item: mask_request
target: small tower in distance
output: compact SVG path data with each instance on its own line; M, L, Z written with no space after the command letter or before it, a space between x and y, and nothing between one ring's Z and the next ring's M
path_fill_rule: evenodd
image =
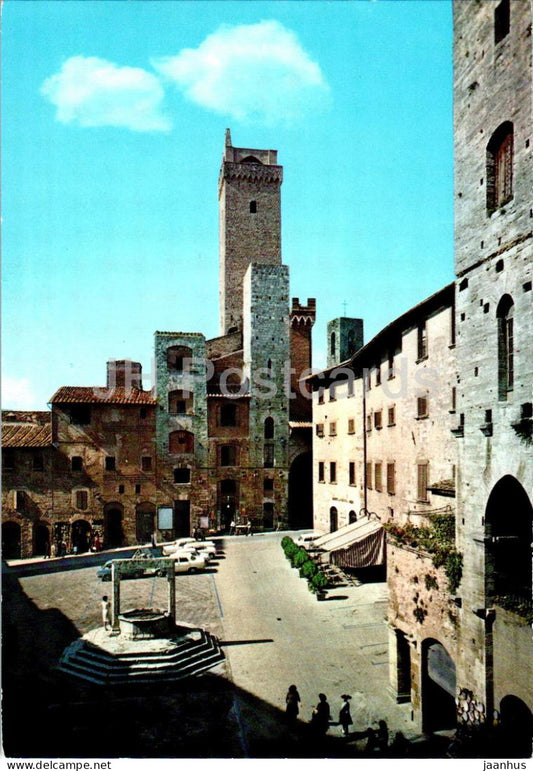
M327 368L332 367L346 361L358 350L364 345L363 328L363 320L358 318L340 317L329 322L327 326Z
M219 179L219 256L220 334L224 335L242 328L243 279L250 263L277 266L281 266L281 189L283 170L277 163L277 151L233 147L229 128L227 129L223 159Z

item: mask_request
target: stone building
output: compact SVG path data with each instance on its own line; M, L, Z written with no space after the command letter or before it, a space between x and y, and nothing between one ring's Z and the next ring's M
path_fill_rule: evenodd
M295 297L289 305L289 269L281 263L281 188L283 169L277 162L277 151L233 147L228 129L219 180L220 238L220 336L209 341L199 332L159 331L155 333L155 387L151 393L142 389L141 364L127 361L110 362L106 387L61 387L51 399L52 413L9 413L11 424L4 433L4 540L9 556L29 556L45 553L49 544L65 543L68 549L84 550L97 532L105 547L147 542L156 528L165 537L188 535L198 526L214 532L250 521L255 528L270 529L287 525L310 526L312 522L311 402L298 383L311 366L312 329L317 307L313 297L304 305ZM38 470L32 458L39 455L48 474Z
M459 381L457 391L457 540L464 557L457 666L457 690L467 689L489 721L499 721L504 732L514 725L514 741L531 750L531 706L533 702L533 653L530 629L522 617L531 607L531 549L532 519L531 408L533 316L531 306L531 267L533 260L533 204L531 39L532 7L530 0L502 0L498 2L454 3L455 258L457 293L457 364Z

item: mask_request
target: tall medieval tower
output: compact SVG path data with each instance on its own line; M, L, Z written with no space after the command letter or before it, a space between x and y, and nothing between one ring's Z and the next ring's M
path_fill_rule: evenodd
M501 721L502 726L513 724L529 752L533 672L530 630L520 621L519 603L531 603L531 549L532 508L528 493L531 488L531 405L533 316L531 306L531 268L533 253L533 208L531 33L532 3L528 0L466 2L455 1L454 15L455 228L457 393L453 408L457 410L457 541L464 558L461 593L460 656L457 671L458 691L467 683L491 720Z
M219 282L220 302L220 335L242 328L242 287L245 274L251 263L275 266L281 266L281 205L280 196L283 172L282 167L277 165L277 151L232 147L230 129L227 129L222 163L219 179L219 224L220 278Z

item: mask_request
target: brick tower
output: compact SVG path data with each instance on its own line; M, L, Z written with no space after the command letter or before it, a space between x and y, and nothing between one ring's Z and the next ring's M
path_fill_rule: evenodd
M280 194L283 170L277 163L277 151L232 147L230 129L226 129L225 146L219 179L220 271L219 289L220 295L220 329L222 335L242 328L242 284L249 263L277 266L281 266L281 217Z

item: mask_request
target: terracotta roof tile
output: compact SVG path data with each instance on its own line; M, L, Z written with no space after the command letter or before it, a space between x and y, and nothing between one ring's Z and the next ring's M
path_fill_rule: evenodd
M150 391L144 391L134 388L114 387L116 388L98 387L74 387L66 386L58 389L51 399L51 403L61 404L68 403L93 403L122 404L156 405L156 400Z
M8 425L4 424L2 431L2 444L4 448L9 447L17 448L24 447L32 447L36 448L49 446L52 442L51 425L44 426L40 425L21 424L17 425Z

